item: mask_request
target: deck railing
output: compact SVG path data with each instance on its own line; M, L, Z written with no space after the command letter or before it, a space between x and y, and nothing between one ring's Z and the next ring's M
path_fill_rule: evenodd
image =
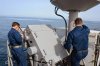
M8 66L13 66L12 56L10 51L9 42L7 40L7 55L8 59L7 63L8 61Z

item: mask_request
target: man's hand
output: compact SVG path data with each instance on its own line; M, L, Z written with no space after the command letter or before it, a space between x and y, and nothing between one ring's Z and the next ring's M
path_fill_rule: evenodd
M65 40L63 44L63 45L65 49L67 49L69 55L70 52L70 49L67 48L66 42Z

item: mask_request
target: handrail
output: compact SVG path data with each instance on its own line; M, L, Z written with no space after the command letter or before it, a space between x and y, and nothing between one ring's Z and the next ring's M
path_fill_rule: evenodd
M10 50L9 46L9 42L7 40L7 48L8 60L8 66L13 66L12 56Z
M98 36L97 45L98 55L97 59L98 58L97 62L97 66L100 66L100 32Z

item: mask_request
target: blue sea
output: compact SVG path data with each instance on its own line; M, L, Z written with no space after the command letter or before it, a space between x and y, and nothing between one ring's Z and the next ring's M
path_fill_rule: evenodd
M65 26L64 23L63 19L51 19L47 18L49 19L45 18L36 18L22 17L0 17L0 66L6 66L5 63L7 60L7 50L6 46L7 42L6 44L7 39L7 35L8 31L12 28L11 27L12 22L19 22L20 23L22 27L27 27L27 25L31 25L34 24L32 25L39 24L47 24L51 25L56 28L59 27L64 27ZM100 30L100 21L84 21L87 26L91 29L96 30Z

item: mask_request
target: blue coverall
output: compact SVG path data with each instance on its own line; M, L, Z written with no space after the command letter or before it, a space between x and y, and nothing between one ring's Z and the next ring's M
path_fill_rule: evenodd
M17 65L18 66L27 66L27 61L26 57L25 52L24 52L22 47L17 48L13 48L13 46L17 46L22 45L22 38L19 32L13 28L12 27L8 34L8 38L10 43L9 44L11 47L12 45L11 51L13 58L13 60L17 61L16 62L16 63L14 62L14 66L16 66L17 63Z
M68 50L69 53L71 46L73 46L73 49L70 56L71 56L71 66L80 66L80 61L86 57L88 53L88 36L90 31L88 27L84 25L81 27L82 26L77 26L70 32L69 33L67 39L67 41L65 41L64 48Z

